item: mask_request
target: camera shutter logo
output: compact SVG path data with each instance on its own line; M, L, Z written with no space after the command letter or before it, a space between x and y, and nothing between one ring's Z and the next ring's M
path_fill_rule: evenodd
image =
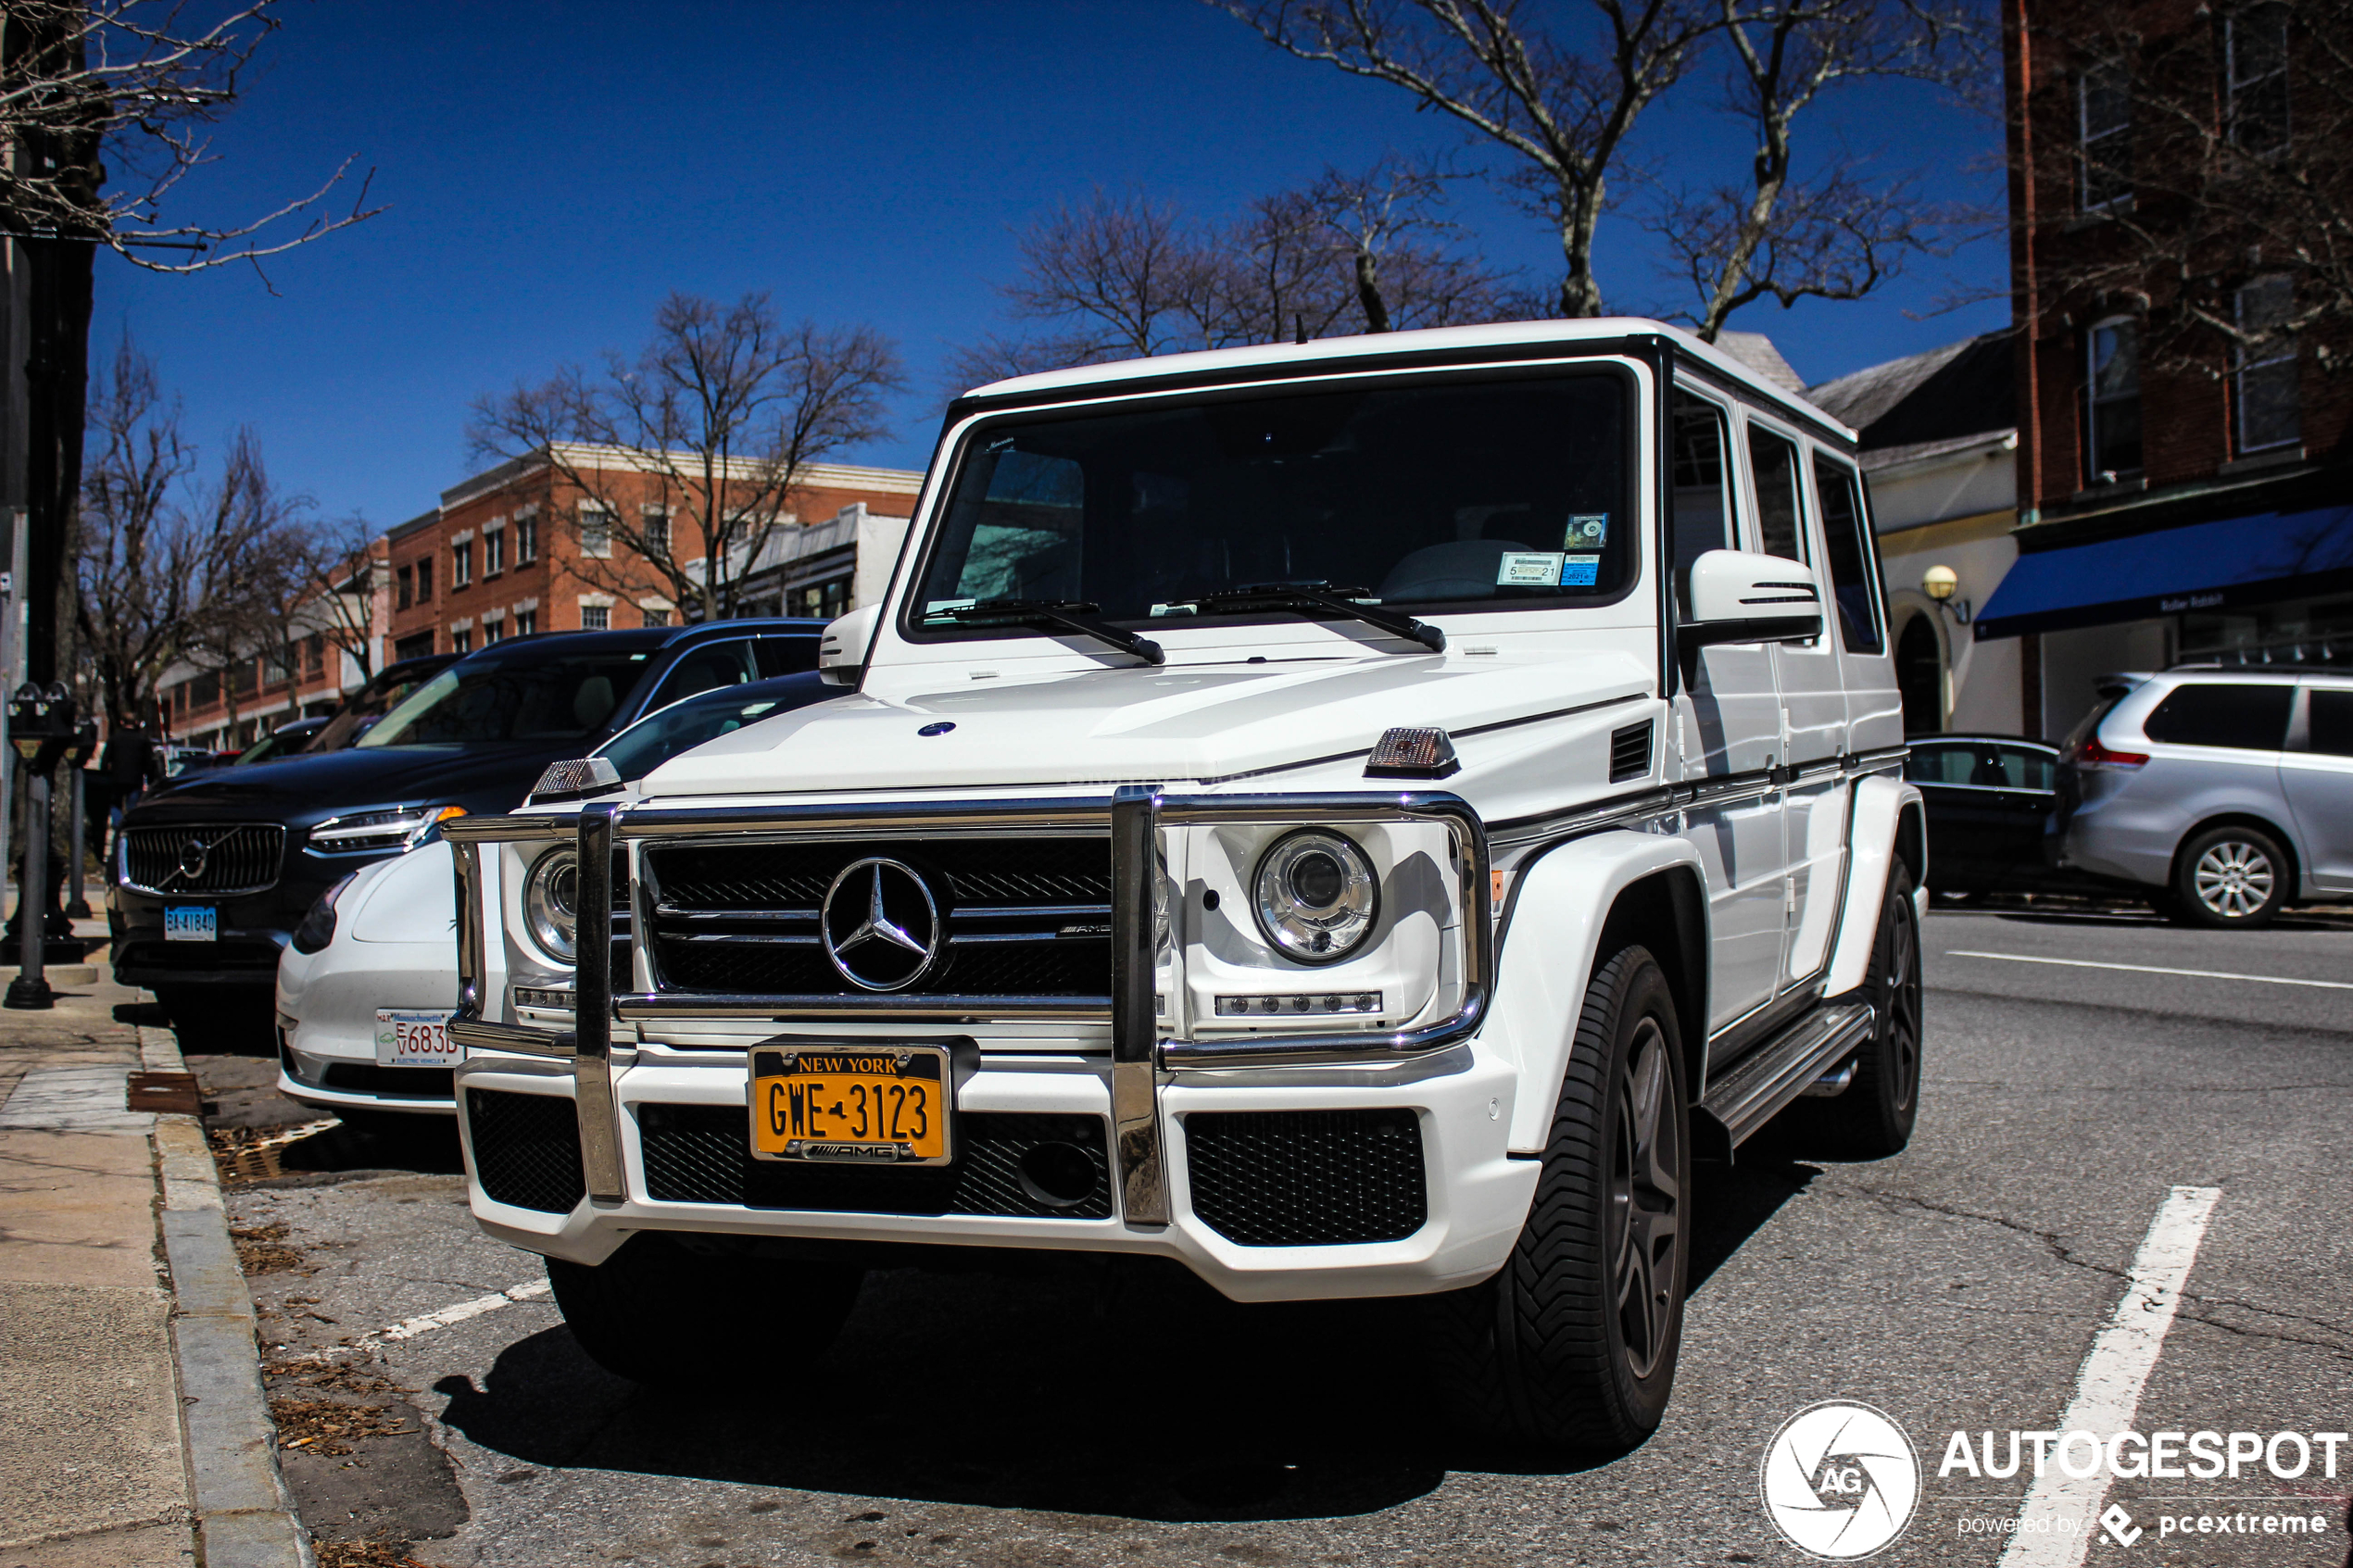
M1900 1427L1881 1411L1852 1401L1831 1400L1807 1407L1785 1423L1768 1445L1760 1474L1760 1489L1765 1513L1786 1540L1809 1555L1831 1561L1849 1561L1871 1556L1895 1540L1910 1522L1919 1499L1920 1470L1916 1449Z

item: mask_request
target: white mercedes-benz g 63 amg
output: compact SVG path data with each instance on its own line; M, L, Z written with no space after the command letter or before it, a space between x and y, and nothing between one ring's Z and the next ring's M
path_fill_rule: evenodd
M829 627L823 659L844 695L739 730L613 789L591 767L515 815L456 819L461 1118L473 1210L487 1233L546 1256L557 1303L592 1357L641 1381L707 1379L739 1336L820 1345L842 1323L867 1267L943 1247L1059 1249L1174 1259L1236 1299L1431 1296L1448 1393L1473 1422L1545 1444L1628 1447L1655 1428L1673 1382L1692 1228L1691 1161L1724 1157L1799 1098L1818 1135L1866 1157L1906 1144L1919 1087L1921 806L1908 784L1872 538L1849 431L1697 339L1648 320L1584 320L1428 331L1097 365L993 384L955 402L887 595Z

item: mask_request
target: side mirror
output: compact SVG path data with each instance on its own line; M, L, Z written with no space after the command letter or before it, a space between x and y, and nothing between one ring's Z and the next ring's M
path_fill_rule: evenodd
M1687 617L1678 627L1679 641L1687 648L1718 644L1806 641L1822 635L1824 625L1820 592L1812 569L1797 561L1750 552L1716 549L1700 555L1692 566Z
M859 608L827 624L821 635L816 668L823 678L833 684L855 686L866 663L883 607L877 604Z

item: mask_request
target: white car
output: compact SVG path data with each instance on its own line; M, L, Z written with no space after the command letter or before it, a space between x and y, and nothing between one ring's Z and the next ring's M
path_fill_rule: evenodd
M591 1357L642 1382L742 1384L747 1344L819 1355L851 1309L863 1273L957 1248L1047 1249L1174 1260L1236 1299L1427 1295L1441 1386L1467 1423L1530 1443L1624 1448L1657 1426L1675 1375L1692 1236L1692 1158L1730 1151L1803 1098L1817 1137L1875 1157L1904 1148L1919 1105L1924 844L1852 433L1698 339L1652 321L1587 320L1414 332L1095 365L998 383L956 401L887 594L827 628L820 666L857 693L739 732L663 763L629 793L449 826L460 910L458 1085L473 1212L486 1233L546 1256L557 1304Z
M394 1124L396 1117L454 1114L452 1070L463 1053L445 1029L459 998L449 846L435 840L396 859L372 863L326 890L296 930L278 969L276 997L283 1095L355 1123ZM636 721L595 754L611 766L602 776L625 784L686 748L774 715L842 694L812 674L799 674L722 688L682 700ZM543 780L535 799L570 797Z

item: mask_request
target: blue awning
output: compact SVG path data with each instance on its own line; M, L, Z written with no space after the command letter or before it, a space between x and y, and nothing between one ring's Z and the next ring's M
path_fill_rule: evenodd
M1975 633L1979 640L2133 621L2196 610L2264 603L2353 589L2353 505L2286 514L2273 512L2149 532L2120 538L2021 555L1976 618Z

